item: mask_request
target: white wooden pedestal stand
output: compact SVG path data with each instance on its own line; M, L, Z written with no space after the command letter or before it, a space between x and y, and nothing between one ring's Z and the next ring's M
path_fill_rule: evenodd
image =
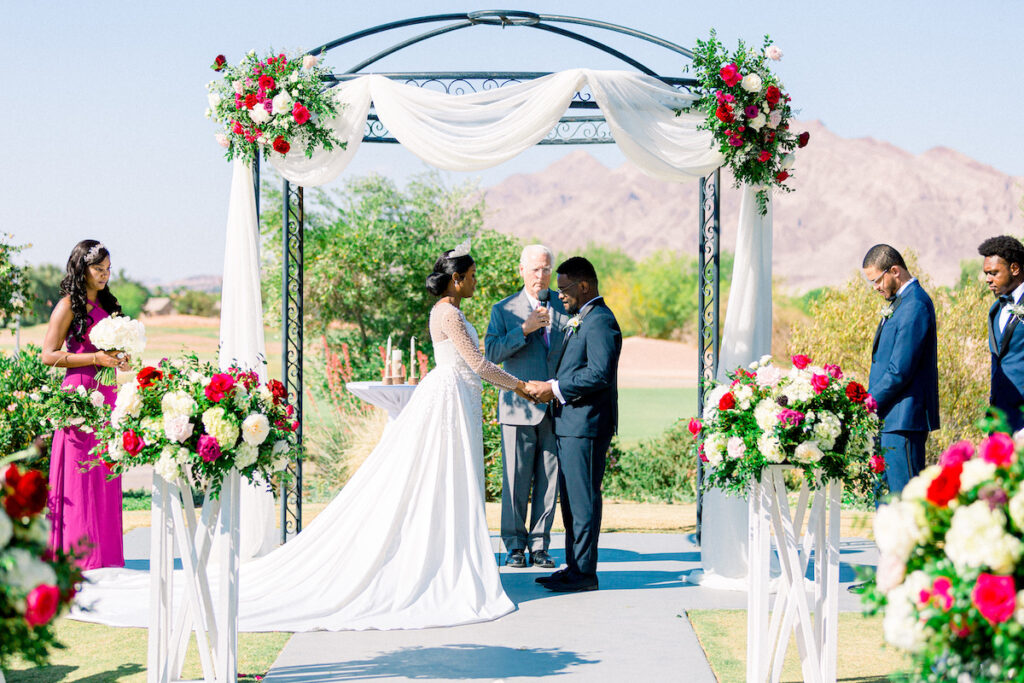
M235 683L237 674L239 527L240 476L235 468L224 479L219 498L215 500L207 493L197 522L190 488L182 481L168 482L154 472L152 503L152 531L150 561L151 579L150 617L148 648L148 683L170 683L180 680L189 638L193 630L196 637L204 681L208 683ZM177 542L182 561L184 598L176 615L173 610L173 543ZM217 559L218 590L214 600L207 563L216 536L225 538L217 544L222 554Z
M805 480L799 492L796 507L790 510L784 478L785 471L793 468L787 465L772 465L764 468L761 481L752 484L749 502L749 568L747 666L747 683L779 682L790 635L795 633L804 680L817 683L836 681L840 512L843 484L836 479L818 487L812 495ZM782 574L769 623L769 595L771 540L773 533ZM812 548L814 552L814 616L813 623L804 580ZM805 535L799 539L809 498L812 504Z

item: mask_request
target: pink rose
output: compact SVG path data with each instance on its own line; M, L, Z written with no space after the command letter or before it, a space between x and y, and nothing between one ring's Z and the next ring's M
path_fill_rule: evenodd
M1007 433L995 433L981 441L979 445L979 454L982 459L997 466L1008 466L1014 461L1014 444L1012 439Z
M49 623L55 614L60 602L60 592L57 586L42 584L35 587L28 595L26 599L26 606L25 619L32 628Z
M781 423L788 426L796 426L802 423L805 417L804 413L790 409L783 409L777 416Z
M302 59L302 68L307 70L311 69L316 66L319 60L317 56L313 55L304 55Z
M210 383L205 388L205 394L208 399L213 402L218 402L223 399L224 395L235 385L235 381L234 377L226 373L219 373L212 376Z
M310 113L306 107L297 101L292 110L293 119L297 125L301 125L310 120Z
M741 137L737 136L733 136L728 139L728 145L735 147L741 147L744 143Z
M197 447L197 453L202 458L204 462L213 462L220 458L221 452L219 445L215 437L204 434L199 439Z
M134 430L130 429L122 434L122 446L126 452L132 456L136 455L144 449L146 445L142 437L137 434Z
M743 79L736 64L735 63L731 63L721 68L720 75L727 86L732 87L738 84Z
M833 364L826 364L823 369L829 376L835 379L840 379L844 376L839 365Z
M688 429L692 436L696 438L700 431L702 427L701 421L695 418L690 418L688 426Z
M954 600L951 592L952 588L952 584L949 578L941 576L934 581L931 593L931 599L938 607L944 611L949 611L953 604Z
M864 402L865 408L869 414L873 414L877 412L878 406L877 402L872 396L868 395Z
M992 624L1005 622L1013 616L1016 604L1016 590L1013 576L1005 576L981 573L978 577L971 595L972 602L985 619Z
M886 467L886 463L884 457L876 454L870 457L869 462L869 466L872 472L876 474L884 474Z
M774 45L769 45L765 50L765 56L769 59L774 61L778 61L782 59L783 54L781 49Z
M964 440L950 446L940 457L939 464L943 467L945 467L963 463L970 459L974 456L975 450L973 445L970 441Z
M813 374L811 381L812 388L814 389L815 393L820 394L828 387L830 379L828 375L818 374Z
M811 360L809 357L803 354L792 355L791 360L794 366L799 369L804 369L810 364Z

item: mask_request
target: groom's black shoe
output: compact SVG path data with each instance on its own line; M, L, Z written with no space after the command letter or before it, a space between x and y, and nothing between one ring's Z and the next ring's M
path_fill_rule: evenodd
M514 568L525 568L527 565L525 553L523 549L516 549L508 551L506 559L505 565Z
M554 581L559 581L565 577L569 573L569 568L564 568L559 570L548 576L543 576L535 578L535 582L539 584L544 585Z
M534 566L545 568L553 568L555 565L553 560L545 550L539 550L535 551L532 551L530 555L530 563Z
M598 580L596 575L587 575L571 573L567 573L562 578L543 584L545 588L555 592L581 592L598 590Z

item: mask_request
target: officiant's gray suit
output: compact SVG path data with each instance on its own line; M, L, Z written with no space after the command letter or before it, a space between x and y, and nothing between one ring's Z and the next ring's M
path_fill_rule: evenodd
M550 543L550 532L554 517L558 484L558 461L550 407L546 404L536 404L520 397L511 391L500 391L497 414L502 429L503 479L501 534L506 550L547 551ZM545 381L554 377L562 341L562 330L569 318L555 291L550 291L548 300L551 322L546 339L544 327L524 336L522 325L531 312L531 304L525 289L493 305L485 340L485 355L491 362L503 365L505 370L523 381L536 380ZM532 500L529 528L525 522L532 486Z

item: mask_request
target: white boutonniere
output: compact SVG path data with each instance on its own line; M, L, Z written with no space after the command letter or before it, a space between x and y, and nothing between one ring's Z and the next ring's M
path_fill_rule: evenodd
M1006 306L1006 307L1010 314L1015 317L1019 320L1024 321L1024 304L1010 304Z
M892 304L887 304L880 309L880 314L883 319L888 319L892 316L894 312L894 308Z
M569 334L575 332L581 323L581 319L579 315L577 315L568 320L565 326Z

